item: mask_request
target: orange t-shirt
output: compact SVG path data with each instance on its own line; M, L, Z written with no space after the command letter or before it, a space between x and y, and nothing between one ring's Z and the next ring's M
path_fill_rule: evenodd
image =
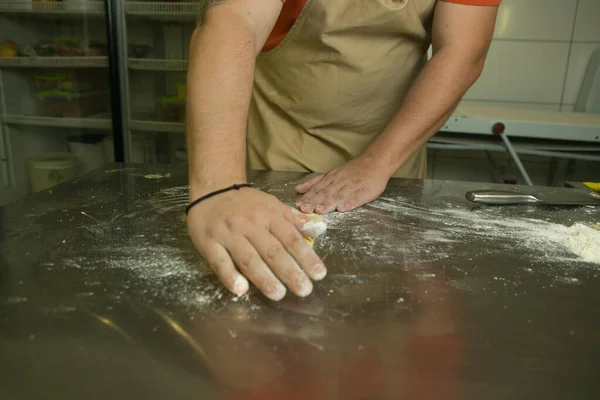
M282 0L284 5L279 17L262 51L268 51L276 47L284 39L299 15L303 7L307 0ZM490 6L499 6L502 0L440 0L443 1L467 5Z

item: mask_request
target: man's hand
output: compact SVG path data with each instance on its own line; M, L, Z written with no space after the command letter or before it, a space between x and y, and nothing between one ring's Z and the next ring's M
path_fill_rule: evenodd
M297 192L304 195L296 202L296 207L305 213L313 213L324 214L336 210L340 212L348 211L361 206L376 199L384 191L392 173L378 164L368 156L363 155L339 167L333 169L326 174L315 177L296 187Z
M304 194L296 205L303 213L315 212L321 214L336 210L343 212L358 207L375 199L382 193L391 175L443 125L469 87L475 82L482 70L493 35L498 7L473 6L456 4L448 2L439 2L436 7L432 33L433 57L414 81L399 111L389 124L359 157L323 175L318 176L297 187L298 192Z
M309 221L306 217L296 214L288 207L272 196L253 188L245 188L238 191L225 193L206 200L191 209L188 215L188 230L194 245L205 258L220 280L234 294L241 295L247 292L249 288L248 279L267 297L276 301L280 300L286 295L286 286L295 294L302 297L308 296L312 292L313 286L310 280L322 280L327 273L322 261L304 239L303 235L312 236L316 233L303 231L304 224Z

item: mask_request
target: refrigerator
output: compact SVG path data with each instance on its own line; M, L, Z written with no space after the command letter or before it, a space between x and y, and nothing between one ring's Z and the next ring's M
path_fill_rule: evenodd
M115 161L177 164L186 162L184 130L186 79L189 40L196 25L197 16L204 2L109 0L105 1L77 0L46 1L0 0L0 206L93 171Z

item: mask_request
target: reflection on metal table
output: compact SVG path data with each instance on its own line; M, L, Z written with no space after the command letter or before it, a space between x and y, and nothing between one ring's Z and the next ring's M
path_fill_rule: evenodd
M112 166L0 209L0 399L94 399L117 398L174 399L417 399L600 399L600 345L600 266L575 255L572 240L577 229L600 221L599 208L489 207L469 203L463 196L468 189L503 189L502 185L436 181L392 180L382 198L352 213L328 215L329 231L315 243L330 272L307 300L289 296L280 303L269 302L255 291L238 298L221 288L187 238L183 210L188 198L184 168L153 166ZM259 187L292 205L295 184L305 178L304 174L256 172L251 179ZM570 189L535 188L541 195Z

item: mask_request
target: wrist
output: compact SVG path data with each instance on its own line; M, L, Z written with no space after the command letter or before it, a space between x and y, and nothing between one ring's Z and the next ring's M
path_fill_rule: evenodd
M235 185L246 184L248 179L244 176L235 177L231 177L215 179L190 179L189 186L189 191L190 201L193 201L210 193Z
M372 170L377 174L383 176L391 177L397 170L400 166L399 164L389 152L385 151L377 151L377 149L368 149L358 157Z
M200 197L195 200L191 201L189 205L187 206L185 211L187 216L189 214L190 210L202 202L216 196L232 191L238 191L243 188L252 188L252 185L248 184L234 184L234 185L214 191Z

